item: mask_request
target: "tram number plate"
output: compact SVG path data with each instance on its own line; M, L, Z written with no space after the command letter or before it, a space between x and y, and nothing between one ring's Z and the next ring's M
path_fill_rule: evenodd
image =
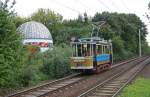
M84 62L84 60L74 60L74 62Z

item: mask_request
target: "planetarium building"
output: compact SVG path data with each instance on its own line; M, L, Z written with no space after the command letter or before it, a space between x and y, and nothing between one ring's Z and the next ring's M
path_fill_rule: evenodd
M41 51L43 52L47 50L48 50L48 49L53 47L53 40L51 34L47 28L42 24L38 22L32 21L31 22L27 22L19 26L17 30L21 33L23 38L22 37L23 41L23 44L27 45L25 44L27 44L39 46Z

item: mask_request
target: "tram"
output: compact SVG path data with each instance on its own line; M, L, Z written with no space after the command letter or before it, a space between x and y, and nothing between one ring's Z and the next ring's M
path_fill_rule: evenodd
M105 40L101 38L97 37L91 37L89 38L82 38L71 42L71 44L73 52L71 59L71 69L77 71L84 72L93 71L97 73L102 72L100 71L108 70L111 66L113 62L113 50L111 40Z

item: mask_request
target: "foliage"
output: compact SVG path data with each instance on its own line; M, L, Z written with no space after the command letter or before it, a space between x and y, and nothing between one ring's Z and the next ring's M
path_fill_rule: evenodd
M52 35L54 43L57 44L62 44L60 43L64 42L68 44L70 41L71 37L77 36L77 38L82 37L90 36L89 30L90 31L91 31L91 27L88 27L92 25L86 25L90 22L88 22L88 18L86 13L84 13L84 17L83 18L80 14L79 17L79 18L75 20L64 20L63 22L62 18L63 20L62 16L54 12L49 9L39 9L39 10L31 15L30 20L32 20L40 22L44 24L50 31Z
M57 13L57 14L49 9L39 9L38 11L32 14L30 20L37 21L43 23L50 31L52 35L52 36L57 36L59 34L59 30L61 30L62 24L61 25L62 21L62 16L61 15ZM52 38L54 39L52 40L56 41L58 40L54 37Z
M45 52L43 58L44 56L43 62L44 62L43 66L44 64L42 71L43 69L43 72L47 74L49 77L50 78L59 78L64 76L70 73L69 59L71 55L71 51L70 47L67 47L69 46L63 44L63 45L58 47L54 47L53 50L48 50L50 51Z
M147 33L146 27L142 21L141 21L139 17L138 17L134 14L123 14L113 13L103 12L102 14L98 13L94 16L93 20L94 22L101 21L106 21L105 25L102 27L99 33L100 36L106 39L110 39L113 40L114 54L115 59L128 57L129 56L137 55L138 53L138 34L139 30L141 30L142 48L143 55L145 52L149 52L149 48L145 38L148 32Z
M17 29L21 24L22 24L30 20L28 20L28 19L20 17L20 16L15 15L13 19L14 19L14 23Z
M121 60L121 59L124 55L123 56L124 48L124 44L123 46L124 42L125 41L122 41L120 37L117 36L112 39L113 49L114 60Z
M139 17L134 14L122 14L105 12L101 13L96 13L94 17L90 19L85 12L84 15L85 16L79 15L78 19L70 20L63 20L62 16L48 9L40 9L36 12L32 14L30 18L23 18L15 15L7 6L8 0L4 3L0 4L0 62L0 87L7 87L26 86L33 85L41 81L45 80L58 78L62 77L71 73L69 65L69 58L71 55L71 48L68 46L72 37L79 38L90 37L92 30L92 23L94 22L105 21L106 23L102 26L98 32L99 37L103 38L107 40L111 39L113 44L113 51L115 60L120 60L124 58L130 57L138 54L138 33L139 29L141 30L142 50L143 54L147 54L150 53L150 49L147 42L145 38L148 33L146 27ZM39 47L32 46L30 45L22 46L21 40L19 35L16 31L16 27L25 22L31 20L37 21L44 24L50 31L52 35L55 45L53 49L51 49L46 52L42 53L39 51Z
M44 80L53 79L59 78L69 74L71 73L69 65L69 58L71 55L71 48L64 44L60 45L62 46L54 47L54 48L43 53L39 52L37 47L29 45L24 46L24 52L23 52L26 59L24 59L24 63L25 63L22 68L22 72L20 74L21 83L19 83L23 86L30 86L40 82ZM35 48L37 49L33 54L32 49L36 49Z
M24 63L26 63L22 66L22 70L21 70L22 72L20 74L21 83L19 83L23 86L27 86L35 84L40 81L48 79L47 78L47 76L43 74L40 70L42 68L43 64L43 58L42 60L43 55L40 51L39 47L34 46L30 45L25 45L23 49L23 54L21 55L24 55Z
M149 20L150 20L150 16L149 13L145 13L146 18ZM148 11L150 11L150 1L148 4Z
M123 92L121 93L122 94L117 97L150 97L150 91L149 93L150 89L150 79L138 78L140 79L138 79L131 85L130 85L124 89L123 88Z
M62 16L58 14L54 14L56 13L54 12L49 9L41 9L43 8L40 9L36 12L31 15L31 20L34 20L42 23L48 27L50 27L48 26L52 24L52 26L54 22L54 24L62 21Z
M58 40L54 41L58 44L65 43L69 44L72 37L80 38L85 37L89 37L90 35L89 31L91 31L91 26L89 25L84 25L82 22L81 24L77 22L77 25L76 22L74 26L74 24L71 24L73 22L71 20L71 23L70 22L65 23L63 24L65 25L61 30L61 32L60 30L57 36L53 36ZM70 23L70 25L68 24Z
M22 46L19 34L16 32L16 28L13 22L13 16L12 12L9 11L7 7L9 1L7 0L5 2L0 5L0 87L10 87L19 85L18 82L19 81L18 78L21 66L23 64L22 61L22 57L20 53L21 53Z

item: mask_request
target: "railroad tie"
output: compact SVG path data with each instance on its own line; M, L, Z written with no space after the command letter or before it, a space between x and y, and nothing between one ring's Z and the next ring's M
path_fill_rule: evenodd
M47 92L51 90L47 89L44 89L42 90L38 90L42 92Z
M38 91L37 91L35 92L30 93L35 96L37 96L45 93L41 91L42 92Z
M63 82L61 83L66 85L74 82L75 81L65 81L67 82Z
M23 95L21 96L19 97L36 97L38 96L30 95Z
M123 81L115 81L111 82L108 83L112 84L119 84L117 83L121 84L125 82Z
M48 91L52 91L57 89L58 88L50 87L46 89L50 90Z
M118 88L118 86L108 86L110 85L104 87L111 88Z
M112 90L96 90L96 92L103 93L114 93L116 91Z
M110 83L125 83L127 81L124 80L116 79L112 82Z
M118 83L114 83L116 84L112 83L109 83L110 86L120 86L122 84Z
M104 87L101 89L106 90L115 90L117 89L113 88Z
M56 85L52 87L55 88L57 88L55 89L62 87L62 85Z
M87 96L90 97L100 97L98 96Z
M95 93L92 95L101 96L110 96L114 94L110 93Z

